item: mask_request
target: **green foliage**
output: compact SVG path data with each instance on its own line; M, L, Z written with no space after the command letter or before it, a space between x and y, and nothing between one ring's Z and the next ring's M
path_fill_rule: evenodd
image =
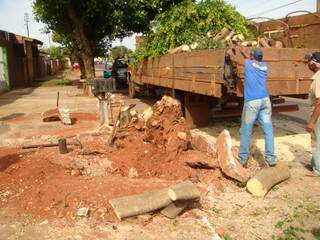
M57 83L57 85L62 86L72 85L72 81L70 79L66 78L64 78L60 79Z
M65 58L66 56L64 49L61 47L51 47L49 50L50 59L53 60L61 60Z
M313 228L311 231L312 235L316 237L316 239L320 239L320 228Z
M53 60L61 60L68 56L66 49L63 47L53 47L49 48L43 48L40 50L50 55L50 59Z
M305 230L301 228L290 226L289 226L284 229L283 228L283 233L282 235L278 237L274 236L273 235L272 240L305 240L305 239L302 235L301 237L301 233L305 233Z
M222 238L225 240L233 240L233 238L227 234Z
M128 57L132 52L133 51L129 49L124 46L116 46L114 47L110 50L110 54L112 58L113 59L114 59L118 56L126 56Z
M315 223L319 222L320 218L320 208L316 203L306 199L298 205L293 208L292 214L286 215L284 219L281 220L276 223L275 228L281 230L281 234L278 236L273 236L272 239L275 240L299 240L308 239L311 233L316 239L320 239L320 228L308 228L311 226L308 224L306 224L306 221L311 220Z
M248 182L242 182L238 180L233 179L232 181L233 183L234 184L239 187L241 188L245 188L246 187L246 183Z
M84 69L87 77L94 76L94 66L89 62L96 56L104 56L110 46L113 38L129 36L134 32L144 32L149 29L149 25L156 15L170 8L174 4L183 0L129 0L125 1L121 0L88 0L84 1L68 0L33 0L33 10L36 20L45 23L45 29L57 33L63 38L58 40L71 45L67 48L75 55L82 60Z
M74 9L86 35L94 52L98 48L102 48L109 44L115 37L122 37L130 35L134 32L144 32L149 29L150 21L159 13L171 8L173 4L181 2L183 0L163 0L159 1L153 0L129 0L124 3L122 0L116 0L112 1L106 0L90 0L84 1L62 0L33 0L33 11L37 21L45 23L47 29L57 33L68 40L75 40L74 37L79 30L71 19L70 14L70 8ZM76 42L80 46L82 43Z
M214 207L211 209L212 212L216 214L220 214L222 210Z
M207 49L220 47L218 43L213 40L213 38L224 26L238 33L242 33L246 36L250 35L249 30L248 32L246 19L241 15L230 5L221 0L203 0L197 3L190 0L185 0L185 1L175 6L169 11L164 12L158 15L146 35L146 41L135 51L134 56L138 62L149 57L155 57L166 53L171 49L184 44L198 43L196 49Z

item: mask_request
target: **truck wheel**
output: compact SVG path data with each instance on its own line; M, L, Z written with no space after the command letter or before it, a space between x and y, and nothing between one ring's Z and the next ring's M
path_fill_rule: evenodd
M134 83L131 81L129 81L128 84L129 97L131 98L135 98L136 94L136 91L134 87Z

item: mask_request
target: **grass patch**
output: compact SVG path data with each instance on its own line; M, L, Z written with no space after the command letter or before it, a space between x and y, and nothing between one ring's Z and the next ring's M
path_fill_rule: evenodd
M225 240L233 240L233 238L227 234L222 238Z
M59 79L57 82L57 85L61 86L65 86L72 85L72 81L70 79L66 78L61 78L63 79Z
M311 231L312 234L315 238L320 240L320 228L313 228Z
M286 216L283 220L276 222L275 228L281 230L281 234L278 236L273 235L271 240L299 240L310 239L311 233L315 238L320 240L320 227L312 228L308 228L307 220L319 221L319 206L315 203L307 200L298 205L298 206L294 207L292 215Z
M174 226L178 226L179 225L179 221L176 219L175 218L172 222L172 223Z
M59 77L54 77L43 80L39 80L32 82L32 86L37 87L46 87L61 86L65 86L72 85L73 83L73 81L68 78L62 76L62 77L57 76Z
M296 227L291 226L285 227L285 229L283 229L283 233L280 237L272 236L272 240L305 240L305 239L302 235L301 237L301 233L305 233L306 231L304 229Z
M220 214L221 213L221 209L220 209L213 207L211 210L212 212L216 214Z
M241 188L245 188L247 183L248 182L242 182L238 180L233 179L232 182L232 183Z

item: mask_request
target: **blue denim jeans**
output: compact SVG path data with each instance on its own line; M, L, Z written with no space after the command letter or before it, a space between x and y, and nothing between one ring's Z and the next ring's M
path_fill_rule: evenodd
M313 133L311 134L312 142L312 152L313 154L311 162L313 169L314 172L320 175L320 119L319 117L315 125Z
M271 117L272 113L271 103L269 97L250 101L244 103L244 105L241 119L240 140L240 146L238 154L239 159L241 164L245 164L249 158L249 151L251 140L252 130L256 120L258 120L261 128L263 129L265 141L265 160L268 165L272 165L276 163L276 157L274 153L274 141L272 121Z

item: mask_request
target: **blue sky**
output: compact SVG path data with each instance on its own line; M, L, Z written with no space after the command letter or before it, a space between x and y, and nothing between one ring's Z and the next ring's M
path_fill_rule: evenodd
M30 37L38 39L44 42L47 47L49 44L49 36L41 33L41 29L45 26L44 25L35 21L32 15L32 0L0 0L0 30L3 30L16 33L22 35L27 35L24 23L24 13L28 12L30 20L29 26L30 32ZM225 1L236 7L237 10L246 17L259 16L275 18L280 18L291 12L299 10L305 10L315 12L316 10L316 0L227 0ZM122 44L130 48L134 48L135 43L134 36L123 40ZM284 8L278 8L281 6L290 3L297 2L298 2ZM120 41L115 41L113 45L119 45ZM265 12L271 9L276 9L270 12Z

